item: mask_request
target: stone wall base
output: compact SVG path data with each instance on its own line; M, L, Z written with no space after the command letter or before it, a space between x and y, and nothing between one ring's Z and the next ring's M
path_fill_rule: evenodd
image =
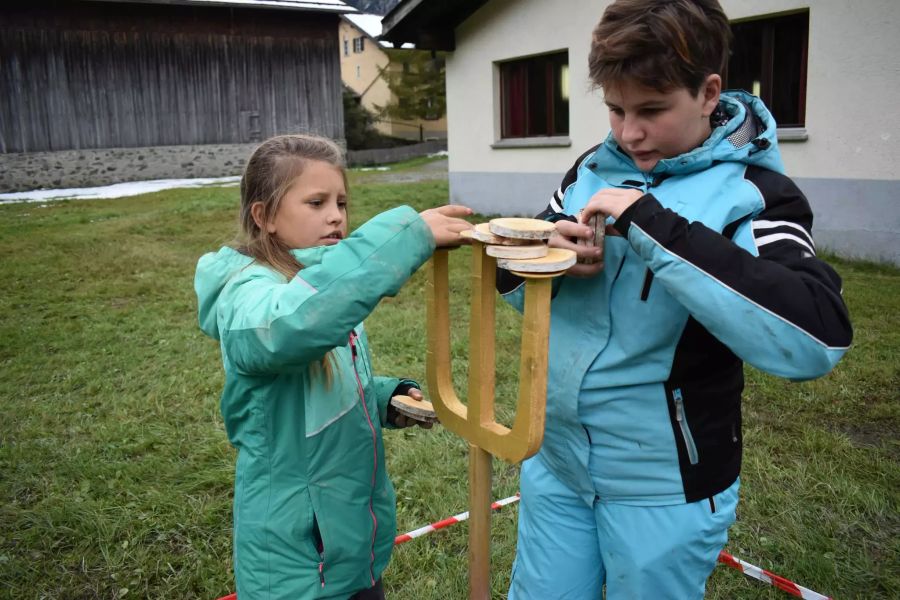
M140 148L94 149L47 152L0 154L0 193L28 191L44 188L75 188L99 186L130 181L181 178L220 177L240 175L250 155L258 143L229 144L166 146Z

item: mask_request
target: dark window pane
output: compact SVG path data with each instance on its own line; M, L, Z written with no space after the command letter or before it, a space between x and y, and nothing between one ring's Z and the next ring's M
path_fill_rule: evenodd
M806 57L808 22L808 12L778 20L774 24L774 55L776 59L773 64L773 79L771 108L781 126L802 126L804 122L803 107L805 103Z
M732 54L728 66L728 79L727 84L728 88L745 90L753 93L755 81L759 87L762 69L762 23L756 21L732 25L734 36Z

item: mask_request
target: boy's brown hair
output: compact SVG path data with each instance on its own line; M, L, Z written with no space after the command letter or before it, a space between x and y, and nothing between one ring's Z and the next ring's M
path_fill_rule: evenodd
M608 6L593 32L589 63L590 78L595 85L602 87L627 80L664 92L686 87L695 97L708 74L724 74L732 34L728 19L717 0L617 0Z

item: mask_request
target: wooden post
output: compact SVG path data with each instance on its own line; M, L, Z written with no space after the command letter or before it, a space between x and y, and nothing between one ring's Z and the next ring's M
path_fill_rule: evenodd
M473 241L473 248L468 395L468 406L461 402L453 389L450 347L448 250L437 250L433 257L426 290L428 343L426 367L429 392L437 414L443 426L469 441L469 482L470 488L469 565L470 575L469 596L471 600L490 600L490 530L492 486L492 457L497 456L515 464L536 453L542 441L544 427L550 314L551 278L527 278L521 345L520 377L515 418L511 429L495 422L495 343L496 261L485 253L483 242Z

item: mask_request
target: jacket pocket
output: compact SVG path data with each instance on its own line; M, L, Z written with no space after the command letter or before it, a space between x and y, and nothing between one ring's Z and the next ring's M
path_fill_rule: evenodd
M699 457L697 448L695 443L685 414L683 396L680 388L675 388L672 393L675 410L675 415L682 439L685 445L690 464L695 466L699 461Z
M646 302L649 296L650 290L652 283L654 275L650 268L647 268L646 270L644 279L640 296L640 301Z
M325 548L324 543L319 526L318 519L314 511L313 516L312 532L314 544L319 558L318 567L318 571L321 589L325 587L324 566L325 568Z

